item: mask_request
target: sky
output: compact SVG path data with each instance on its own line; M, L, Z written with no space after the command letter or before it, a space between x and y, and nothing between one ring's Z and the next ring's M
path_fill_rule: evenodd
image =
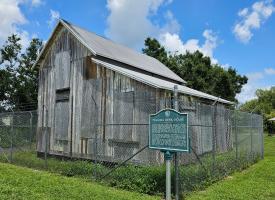
M238 100L242 103L255 97L255 92L257 88L267 89L275 85L275 3L271 0L245 0L239 1L217 0L96 0L0 0L0 46L3 45L8 36L12 33L17 33L21 38L22 47L26 48L31 39L35 37L41 38L45 42L50 36L58 19L61 18L136 50L141 51L146 37L155 37L170 53L182 53L199 50L211 58L212 63L217 63L226 68L231 66L237 70L239 74L249 77L248 83L243 88L241 93L237 96Z

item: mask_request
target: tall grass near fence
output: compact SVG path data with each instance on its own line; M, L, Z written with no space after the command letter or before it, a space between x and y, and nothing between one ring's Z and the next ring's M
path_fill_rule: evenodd
M86 151L81 152L81 154L65 154L58 149L54 150L50 149L46 150L47 154L40 152L41 158L37 157L36 140L36 134L44 133L48 134L49 129L45 127L37 127L37 116L35 111L33 112L5 113L0 113L0 161L13 163L17 165L24 166L35 169L44 170L68 176L77 176L86 179L92 179L107 185L123 189L149 194L162 194L165 190L165 167L163 161L163 156L160 152L146 148L148 142L146 137L149 125L144 122L139 121L131 124L120 121L115 124L98 124L99 130L90 127L89 131L94 134L95 138L90 138L82 140L84 148L86 142ZM263 156L262 129L262 116L251 114L209 105L197 104L188 104L185 102L180 102L180 112L189 112L189 123L188 127L191 144L190 153L178 153L179 163L179 184L181 193L186 194L195 190L200 190L215 182L224 178L232 173L246 168ZM106 131L114 130L120 137L102 140L101 135L102 127L106 127ZM131 130L143 133L133 142L130 136ZM40 140L45 142L39 145L51 147L48 142L54 142L54 140ZM175 180L174 166L172 166L172 179ZM160 102L167 106L168 104L172 105L172 101ZM148 116L149 111L145 110L144 115ZM172 190L174 190L175 182L172 182ZM110 155L105 154L107 148ZM60 155L58 159L52 156ZM69 152L71 148L66 148ZM57 143L61 145L64 143Z
M90 161L72 160L65 160L54 158L48 158L46 168L44 159L37 157L35 152L15 152L13 158L13 164L30 168L48 171L70 177L75 176L87 179L91 179L113 187L148 194L162 194L165 189L165 166L138 166L131 164L124 165L117 169L106 178L102 179L102 178L110 169L110 168L100 164L95 164ZM215 169L213 172L213 167L210 156L205 156L202 160L203 165L197 164L197 163L180 166L180 175L181 191L186 194L195 190L200 190L219 180L220 180L234 172L239 171L246 168L258 160L260 157L253 157L253 159L246 153L240 154L237 160L234 152L229 152L216 156ZM8 162L3 155L0 155L0 162ZM91 178L96 171L98 179ZM174 177L173 168L172 170L172 180ZM174 187L174 182L172 182L172 190Z

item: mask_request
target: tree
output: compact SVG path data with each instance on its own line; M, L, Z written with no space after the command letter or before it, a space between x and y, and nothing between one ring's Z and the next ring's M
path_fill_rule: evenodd
M38 51L42 46L42 41L36 38L34 38L30 43L29 47L26 49L25 53L21 54L20 63L16 71L18 75L15 84L16 91L14 94L14 99L13 101L17 104L32 104L37 101L38 87L38 78L39 70L36 66L34 69L33 65L37 58L38 52Z
M265 90L261 89L258 89L255 94L256 94L256 98L249 101L240 106L240 110L256 113L264 115L269 115L274 112L275 112L275 86L269 89Z
M187 86L192 88L198 90L220 97L232 101L236 101L236 94L240 93L243 85L247 83L247 77L239 75L236 70L231 67L227 69L222 68L220 65L211 63L211 59L208 57L203 55L201 52L197 51L193 53L187 52L184 54L172 54L164 49L156 39L148 38L145 41L145 48L142 49L143 53L144 53L157 59L168 67L183 79L187 82Z
M42 41L36 38L32 39L28 48L21 55L22 47L20 44L20 37L14 34L7 38L7 40L3 46L0 50L1 55L2 59L0 65L0 76L1 80L0 85L0 101L3 108L7 109L11 108L16 109L21 109L22 105L33 105L32 109L36 108L38 84L37 83L38 73L38 69L33 67L33 65L37 57L38 51L42 46Z
M16 34L12 34L12 35L8 37L7 41L6 41L4 46L0 49L2 59L0 64L4 63L5 68L9 71L13 71L17 64L19 59L19 55L21 51L22 47L20 43L19 42L21 39ZM5 61L7 62L4 62Z
M20 39L17 35L13 34L14 35L9 36L7 40L3 46L0 50L1 55L1 59L0 78L1 78L0 85L0 101L5 105L9 105L11 101L12 94L15 89L13 88L15 79L15 70L16 66L18 66L19 55L22 47L19 43Z
M159 42L155 39L147 38L145 41L145 47L146 48L142 49L143 53L149 56L153 57L157 59L161 62L166 65L168 64L168 56L167 52L166 52L164 47L161 46Z
M244 111L251 112L263 115L264 119L264 124L265 128L272 126L274 126L274 131L275 129L275 124L267 120L274 117L275 117L275 87L271 87L271 88L267 90L259 89L256 92L256 99L253 99L247 102L240 106L240 110Z
M258 99L253 99L251 100L246 102L240 106L240 110L243 111L256 113L260 114L262 113L261 108L262 107L258 105Z

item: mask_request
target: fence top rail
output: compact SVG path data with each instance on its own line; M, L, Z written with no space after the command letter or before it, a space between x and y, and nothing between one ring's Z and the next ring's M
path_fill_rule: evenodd
M31 110L29 111L16 111L14 112L10 111L4 112L0 112L0 117L2 116L22 114L32 113L33 114L38 114L38 110ZM264 117L260 114L247 112L245 111L237 110L225 108L226 111L228 112L232 112L239 114L237 113L241 114L245 114L255 117ZM207 105L208 106L212 108L216 107L215 106L206 104L201 104L201 106ZM189 108L190 110L191 106L189 106L188 108L187 106L187 110Z
M253 113L245 111L239 110L235 110L237 109L233 110L235 109L227 109L233 112L236 112L242 114L248 114L252 116L263 117L263 115L261 114Z
M37 110L31 110L29 111L16 111L14 112L10 111L4 112L0 112L0 116L3 115L9 115L20 114L33 113L37 113Z

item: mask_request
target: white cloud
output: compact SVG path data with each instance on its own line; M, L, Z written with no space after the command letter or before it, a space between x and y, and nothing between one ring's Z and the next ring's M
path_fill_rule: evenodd
M256 72L254 73L249 73L245 76L247 76L249 81L256 81L264 78L264 74L261 72Z
M154 13L156 13L160 5L164 3L166 1L164 0L147 0L148 4L148 6L149 10L150 10ZM130 0L126 0L128 1ZM132 2L134 2L133 0Z
M248 81L246 85L243 86L241 93L240 92L237 96L238 101L241 103L243 103L249 100L256 98L255 91L260 88L259 84L258 82L262 79L264 78L264 74L261 72L256 72L254 73L249 73L245 75L248 77Z
M21 1L19 0L1 0L0 3L0 29L0 45L4 44L3 43L7 38L7 37L13 33L17 33L19 32L18 25L21 25L27 23L27 20L21 11L19 7L19 5Z
M151 36L155 36L159 31L159 27L155 25L150 21L149 16L154 15L157 11L159 7L165 1L161 0L137 0L139 1L133 0L107 0L107 7L110 12L107 21L107 28L105 32L106 35L113 40L126 45L133 48L140 48L141 45L146 37Z
M271 85L264 85L264 86L258 82L254 83L253 82L249 82L242 88L242 92L241 93L237 95L237 100L238 98L239 103L243 104L244 103L247 101L257 98L256 93L257 90L260 89L269 89L273 86Z
M243 86L241 93L237 94L236 98L238 99L239 103L243 104L244 103L249 100L255 99L256 97L255 93L257 88L254 86L249 82L247 84Z
M181 26L180 25L178 22L175 18L173 14L169 9L165 14L165 17L166 23L161 29L159 32L164 32L175 33L179 33L180 31Z
M20 28L20 25L24 25L24 24L28 23L28 21L22 12L20 8L20 4L26 4L30 2L27 0L1 0L0 3L0 46L2 46L7 39L11 34L16 34L21 38L20 43L22 46L22 51L24 51L29 44L30 41L32 37L27 31Z
M259 72L249 73L245 75L248 77L248 82L247 84L243 86L241 93L237 95L237 98L240 103L244 103L249 100L256 98L256 94L255 93L257 89L269 89L272 85L273 82L274 84L274 80L272 77L267 75L274 75L271 73L274 73L275 75L275 70L271 68L267 68L263 70L265 71Z
M218 39L215 33L211 30L205 30L203 33L204 41L201 45L199 40L195 39L191 39L184 42L180 38L179 34L181 26L180 25L170 10L166 11L164 15L165 23L161 25L151 22L153 21L149 18L156 15L160 6L165 6L170 3L172 3L172 0L141 0L137 1L133 0L107 0L107 7L110 12L107 21L107 28L105 32L106 35L113 40L136 49L141 49L145 38L148 37L156 37L166 49L172 53L178 52L181 53L186 53L187 50L193 52L199 50L207 56L211 57L214 64L218 61L213 58L213 50L217 47Z
M24 51L28 46L32 37L31 37L27 31L23 30L19 33L18 34L21 39L20 42L22 46L22 50Z
M218 42L218 38L216 34L211 30L208 29L203 32L203 36L205 39L204 43L201 46L198 39L190 39L185 42L184 42L180 39L179 35L175 33L173 34L167 32L160 35L160 42L166 49L172 53L178 53L185 54L187 50L188 51L192 53L196 51L197 50L201 51L203 54L210 57L213 63L217 63L217 61L213 56L213 51L217 46Z
M173 34L167 32L160 35L160 43L169 51L173 53L185 53L188 49L191 53L192 52L196 51L199 47L199 41L195 39L191 39L189 40L185 43L182 42L179 35L175 33Z
M221 67L225 69L229 69L230 66L231 68L231 65L227 63L225 64L221 64Z
M52 28L54 24L56 21L57 20L60 18L60 13L57 11L50 9L50 18L47 22L47 23L50 29L51 28Z
M275 69L273 68L265 68L264 70L267 75L275 75Z
M32 38L37 37L37 35L35 34L31 34L19 26L29 23L25 16L20 8L20 5L26 5L36 7L44 3L43 2L42 0L0 0L0 47L2 46L7 39L11 34L16 34L22 39L18 42L22 45L22 51L23 53L28 46ZM36 21L36 23L40 23L38 22Z
M202 47L202 51L203 53L211 58L212 58L212 62L217 63L217 60L213 58L213 50L217 47L218 43L218 38L216 34L211 30L205 30L203 33L204 38L205 36L205 41Z
M259 29L264 22L272 15L275 10L275 8L272 3L272 0L262 0L264 1L259 1L254 3L251 7L252 8L245 8L239 11L238 16L239 14L240 20L234 27L233 32L237 39L244 43L248 43L253 36L252 30Z
M33 7L37 7L43 4L44 2L41 0L31 0L31 4Z
M241 18L242 17L246 16L248 12L248 8L245 8L241 10L238 12L238 14Z

